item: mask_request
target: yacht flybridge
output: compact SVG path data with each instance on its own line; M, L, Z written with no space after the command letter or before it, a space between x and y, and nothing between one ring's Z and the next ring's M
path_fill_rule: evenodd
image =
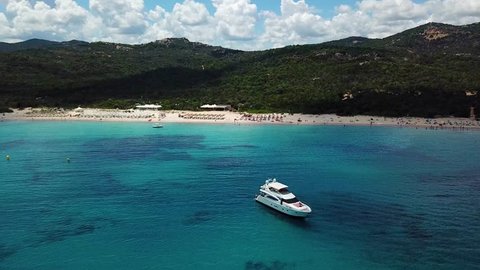
M288 186L276 181L275 177L274 179L269 179L265 181L265 184L260 187L260 194L255 196L255 200L283 213L293 216L300 217L305 217L311 212L311 208L306 204L298 200L293 193L288 190Z

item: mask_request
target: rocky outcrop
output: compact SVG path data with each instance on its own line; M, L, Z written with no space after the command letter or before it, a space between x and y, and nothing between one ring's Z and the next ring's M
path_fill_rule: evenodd
M431 27L426 29L425 30L423 33L424 38L429 41L437 40L445 38L449 36L449 33L446 32L439 28L435 27Z

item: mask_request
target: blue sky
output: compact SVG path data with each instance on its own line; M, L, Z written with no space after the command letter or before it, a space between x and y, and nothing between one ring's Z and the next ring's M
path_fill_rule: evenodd
M334 15L334 8L339 5L342 4L354 5L357 1L355 0L311 0L307 1L309 5L313 6L319 13L321 15L326 17L330 17ZM152 9L157 5L161 6L167 10L172 10L175 3L182 3L184 0L144 0L146 10ZM269 10L278 13L280 12L280 0L254 0L251 2L256 4L259 10ZM210 0L199 0L196 2L200 2L205 4L210 12L214 14L215 10ZM88 0L76 0L82 7L88 8ZM47 3L53 7L55 0L43 0ZM4 3L0 3L0 10L4 10L5 6ZM29 1L34 2L34 0Z
M333 16L335 7L341 4L346 4L353 5L358 1L354 0L307 0L307 3L312 6L318 11L320 15L327 17ZM280 0L254 0L250 2L257 4L256 5L259 10L266 10L273 11L280 14ZM168 10L171 10L175 4L183 2L178 0L145 0L145 8L150 9L157 5L161 6ZM197 1L205 4L210 12L213 13L215 12L214 8L210 0L201 0ZM87 0L82 1L87 2Z
M90 41L103 41L133 44L144 43L170 37L185 37L193 41L239 49L251 50L271 48L297 44L317 43L354 36L363 36L373 38L382 38L430 22L438 22L459 25L480 22L480 0L464 0L460 1L448 0L42 0L0 0L0 42L16 42L32 38L41 38L60 41L75 39Z

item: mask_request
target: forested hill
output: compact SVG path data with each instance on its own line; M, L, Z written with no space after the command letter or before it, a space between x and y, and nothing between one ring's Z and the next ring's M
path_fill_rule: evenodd
M89 43L80 41L56 42L35 39L14 44L0 43L0 107L53 106L71 107L77 106L127 107L139 102L159 102L167 108L186 109L195 109L203 103L227 103L244 110L257 110L314 113L367 114L394 116L426 116L445 115L468 116L471 106L475 106L480 113L480 23L462 26L431 23L382 39L371 39L356 37L314 45L289 46L284 48L250 52L227 49L189 41L183 38L172 38L139 45L130 45L99 42Z

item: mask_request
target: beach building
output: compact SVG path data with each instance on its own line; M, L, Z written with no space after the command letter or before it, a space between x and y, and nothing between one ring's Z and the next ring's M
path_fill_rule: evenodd
M159 110L163 107L161 105L151 104L147 104L143 105L138 105L134 108L141 110Z
M230 111L232 109L231 105L220 105L212 104L214 105L206 104L199 107L203 110L220 111Z

